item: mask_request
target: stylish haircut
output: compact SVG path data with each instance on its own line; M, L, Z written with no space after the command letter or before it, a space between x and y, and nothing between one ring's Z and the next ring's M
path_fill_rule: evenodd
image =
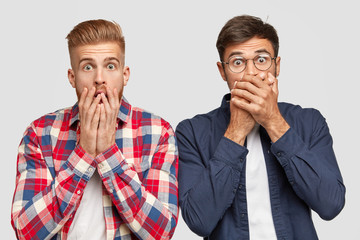
M277 33L273 26L267 23L264 23L260 18L252 16L246 15L240 15L242 16L237 16L229 20L224 26L219 33L216 45L219 53L220 60L223 61L223 55L226 47L232 44L238 43L242 43L254 37L257 37L262 39L266 39L270 41L273 47L275 56L276 58L278 55L279 45L279 41Z
M75 26L67 36L66 38L68 41L68 48L71 55L71 49L78 47L78 46L95 44L105 42L113 42L117 43L120 47L122 56L121 57L122 62L124 65L125 51L125 40L120 26L114 20L113 22L101 19L96 20L91 20L82 22Z

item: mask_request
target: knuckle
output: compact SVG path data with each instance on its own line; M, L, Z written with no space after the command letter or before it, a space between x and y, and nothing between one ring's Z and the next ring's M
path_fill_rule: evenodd
M265 100L262 98L260 98L258 102L259 105L262 106L265 104Z
M255 114L259 114L261 109L260 106L256 105L255 107L254 105L254 112Z

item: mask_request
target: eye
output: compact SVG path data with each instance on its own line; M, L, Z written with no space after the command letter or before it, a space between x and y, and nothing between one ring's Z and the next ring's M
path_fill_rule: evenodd
M88 65L85 65L83 69L86 71L88 71L92 70L92 66L90 64L86 64Z
M257 56L255 60L256 62L256 63L261 65L266 64L269 60L270 62L270 57L268 56L258 56L258 58Z
M234 58L231 62L233 66L240 66L244 64L244 62L243 58Z
M107 67L108 69L113 70L115 69L115 65L113 64L108 64Z

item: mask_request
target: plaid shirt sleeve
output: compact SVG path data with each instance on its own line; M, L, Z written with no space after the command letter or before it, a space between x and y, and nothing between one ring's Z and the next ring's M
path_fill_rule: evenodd
M44 156L47 152L51 152L51 144L47 142L42 134L45 119L41 119L28 127L20 144L18 154L16 183L16 187L13 200L11 222L18 239L49 239L62 229L64 225L73 214L76 207L79 203L83 192L90 175L87 170L91 168L95 169L95 163L91 157L87 155L80 147L76 147L71 153L67 161L61 167L59 172L55 175L53 167L52 159L48 160Z
M99 173L108 192L121 217L126 223L131 231L140 239L170 239L174 232L177 223L178 211L178 184L177 180L178 158L178 152L174 133L168 123L162 130L160 138L156 146L155 151L152 157L150 168L146 176L142 179L139 178L138 174L126 160L116 144L101 155L96 158Z

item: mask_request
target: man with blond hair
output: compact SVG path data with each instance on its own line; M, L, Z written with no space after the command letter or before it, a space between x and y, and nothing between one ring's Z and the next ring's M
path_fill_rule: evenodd
M26 130L19 147L17 167L16 186L13 201L11 222L18 239L171 239L177 222L178 205L177 161L178 157L176 141L170 124L161 118L136 107L132 107L123 95L123 89L129 80L130 70L125 64L125 41L120 27L117 23L104 20L90 20L78 24L67 36L71 65L68 71L68 78L71 85L76 91L78 101L75 105L41 117L30 124Z

